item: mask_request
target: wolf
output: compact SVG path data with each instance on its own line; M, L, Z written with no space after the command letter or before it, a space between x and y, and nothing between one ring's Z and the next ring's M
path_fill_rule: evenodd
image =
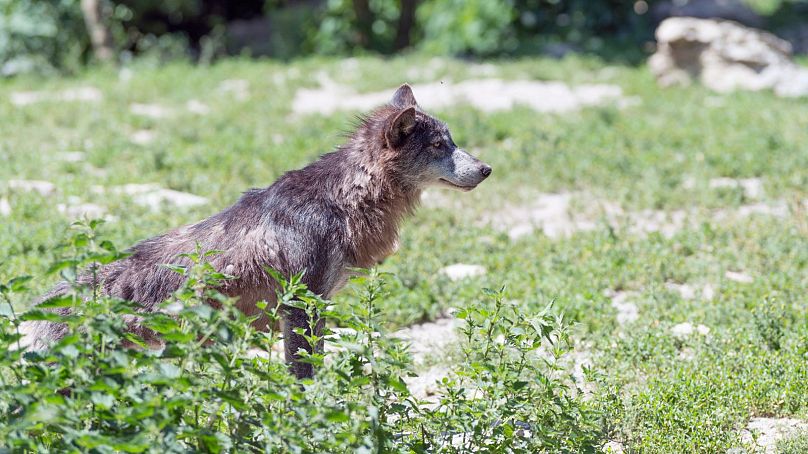
M260 330L268 330L269 317L255 304L260 301L276 304L276 283L264 269L270 267L286 277L303 272L302 280L311 291L327 299L343 287L354 269L373 267L396 250L400 224L416 209L423 189L436 185L469 192L492 174L492 168L456 145L446 124L420 109L409 85L403 84L394 94L390 102L359 118L356 130L348 136L346 143L302 169L289 171L267 188L247 190L235 204L204 220L140 242L130 249L128 257L97 268L96 275L101 293L137 303L137 311L151 312L159 310L160 304L182 285L183 277L162 264L191 265L181 254L193 251L198 243L205 250L222 251L209 260L217 271L236 277L222 284L221 292L236 299L237 308L249 316L256 316L255 327ZM301 350L311 353L313 349L297 329L311 334L310 325L322 330L323 320L310 321L304 309L285 306L281 309L286 360L292 373L299 378L313 377L313 366L300 361ZM29 349L40 349L66 335L67 326L54 322L36 321L23 323L24 342ZM44 296L43 301L66 292L70 286L61 283ZM149 331L134 324L129 329L143 337L149 338ZM79 281L91 282L85 274ZM160 339L146 339L158 343Z

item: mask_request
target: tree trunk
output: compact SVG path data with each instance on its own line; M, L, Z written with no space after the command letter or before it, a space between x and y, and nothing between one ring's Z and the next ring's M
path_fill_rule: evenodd
M95 57L101 61L111 61L114 57L114 47L111 33L106 23L102 6L102 0L81 0L81 7L86 27L89 34Z
M368 48L370 44L370 38L372 33L373 15L369 5L369 0L353 0L354 10L356 18L358 30L358 41L361 47Z
M397 31L394 44L394 49L397 51L404 49L410 46L411 42L411 32L415 22L415 15L417 3L417 0L400 0L401 7Z

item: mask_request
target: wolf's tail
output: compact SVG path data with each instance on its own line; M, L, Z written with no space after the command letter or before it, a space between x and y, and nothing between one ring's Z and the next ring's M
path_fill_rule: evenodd
M20 324L19 329L22 336L19 343L21 349L30 351L44 349L50 344L63 338L67 333L67 327L64 323L36 320L38 321L25 321ZM67 293L71 286L66 282L61 282L38 301L36 302L35 306L54 297ZM52 310L62 315L67 315L70 311L67 309L58 310Z

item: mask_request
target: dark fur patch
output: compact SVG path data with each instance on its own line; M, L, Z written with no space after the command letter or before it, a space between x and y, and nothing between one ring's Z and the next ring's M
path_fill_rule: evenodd
M238 298L238 307L247 314L257 314L256 301L275 302L274 284L263 268L270 267L288 276L305 270L304 281L312 291L328 298L345 284L351 268L369 268L395 251L400 222L416 208L421 192L416 165L436 134L446 130L445 125L418 110L404 128L397 129L394 144L384 139L408 107L415 103L408 88L394 98L397 104L384 106L363 117L346 144L302 169L288 172L267 188L249 190L232 206L202 221L146 240L131 248L131 256L103 267L99 271L101 286L105 294L136 302L142 311L153 311L182 284L182 276L160 265L165 264L191 265L181 254L194 251L197 242L203 249L223 251L210 259L216 269L236 277L221 289L224 293ZM45 323L26 327L34 348L65 335L64 326ZM294 360L298 348L308 348L302 338L291 332L291 328L306 325L305 317L294 311L287 311L287 359ZM311 369L299 364L292 367L297 376L312 375ZM60 284L47 297L66 291L66 285ZM256 323L258 329L266 328L266 319L260 317Z

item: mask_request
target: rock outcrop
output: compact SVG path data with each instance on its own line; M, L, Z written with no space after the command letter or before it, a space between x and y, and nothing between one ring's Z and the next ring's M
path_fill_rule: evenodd
M693 79L718 92L730 92L736 90L756 90L771 89L779 96L789 97L808 96L808 69L799 66L791 60L791 44L767 32L743 26L734 22L680 17L665 19L656 30L658 49L648 62L660 85L665 86L689 84Z

